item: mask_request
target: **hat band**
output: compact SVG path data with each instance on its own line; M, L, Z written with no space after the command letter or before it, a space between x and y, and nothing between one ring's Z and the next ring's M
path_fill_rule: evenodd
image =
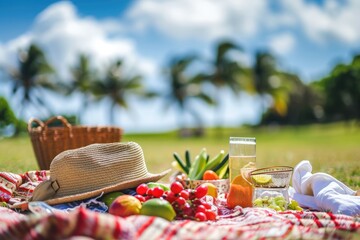
M60 188L59 184L58 184L57 180L55 180L51 182L51 187L54 191L55 194Z
M34 191L32 197L31 196L30 201L41 201L52 198L56 195L57 191L61 188L60 187L57 181L57 180L52 181L50 180L46 180L42 182L34 189Z

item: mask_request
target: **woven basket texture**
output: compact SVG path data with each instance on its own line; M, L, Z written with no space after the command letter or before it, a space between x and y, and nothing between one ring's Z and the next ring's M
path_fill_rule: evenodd
M95 143L109 143L121 141L123 131L121 128L109 126L91 126L71 125L63 116L56 116L44 122L35 118L31 118L28 123L28 130L31 140L34 152L39 166L41 170L47 170L50 168L50 164L54 157L63 151L83 147ZM56 121L60 121L63 126L50 127L50 124ZM34 127L34 123L36 123L37 127Z

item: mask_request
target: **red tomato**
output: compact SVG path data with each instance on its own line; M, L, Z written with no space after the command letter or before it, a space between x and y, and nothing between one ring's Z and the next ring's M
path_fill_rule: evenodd
M210 210L206 210L205 214L207 218L207 220L216 220L217 216L218 215L214 212Z
M203 175L203 180L218 180L219 178L219 177L214 171L210 170L206 170Z

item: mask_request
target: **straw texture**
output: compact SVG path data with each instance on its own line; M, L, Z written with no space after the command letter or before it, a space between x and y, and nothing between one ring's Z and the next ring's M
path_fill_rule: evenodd
M50 180L45 181L38 186L34 191L32 201L45 201L49 204L55 204L80 200L96 196L100 194L124 189L134 187L145 182L156 181L165 176L169 171L165 171L159 174L148 173L142 149L137 143L132 142L124 143L92 144L88 146L72 150L65 151L57 155L52 162L50 166Z
M95 143L106 143L119 142L122 136L123 130L117 127L103 126L72 126L63 116L56 116L44 122L34 118L31 118L28 123L28 130L36 158L40 169L44 170L48 170L51 162L56 155L66 150L79 148ZM60 121L63 126L54 127L50 127L50 124L56 121ZM33 127L33 123L37 123L38 127Z

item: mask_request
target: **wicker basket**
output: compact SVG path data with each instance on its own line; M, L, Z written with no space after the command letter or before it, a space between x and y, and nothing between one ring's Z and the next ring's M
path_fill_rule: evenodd
M48 170L51 162L56 155L63 151L82 147L94 143L103 143L120 142L122 135L122 129L114 127L106 127L72 126L63 116L56 116L46 121L45 123L35 118L30 119L28 123L28 130L31 140L34 152L40 169L44 170ZM57 127L50 127L49 124L59 119L63 126ZM33 127L33 123L37 123L38 127Z

